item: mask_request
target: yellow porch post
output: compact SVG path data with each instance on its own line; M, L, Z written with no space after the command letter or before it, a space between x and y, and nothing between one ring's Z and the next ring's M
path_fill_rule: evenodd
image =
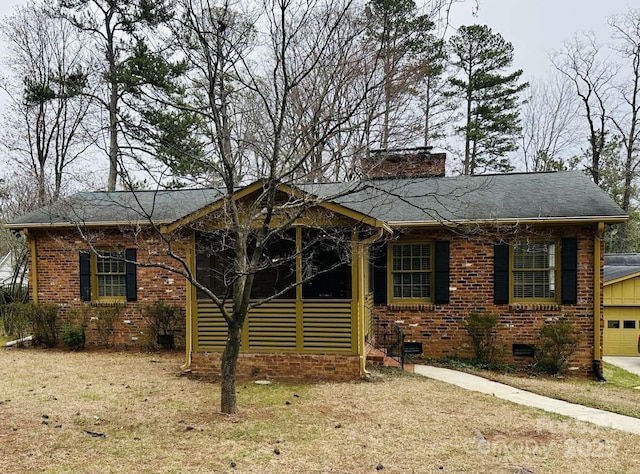
M186 318L185 337L185 364L180 368L184 371L190 370L193 350L193 343L197 326L194 322L194 318L197 317L197 311L196 292L192 284L186 281L186 295L185 314ZM186 255L185 255L188 271L193 274L196 267L195 262L196 255L195 240L195 232L192 232L190 238L190 245L186 247Z
M302 292L302 283L301 285L303 271L302 266L302 250L303 246L302 241L302 227L296 227L296 280L297 284L295 289L296 293L295 312L296 310L296 351L300 353L304 351L304 308Z
M37 255L37 247L36 240L31 234L28 229L24 228L23 232L29 244L30 252L30 275L32 290L32 301L37 304L38 302L38 288Z
M358 241L358 236L354 231L354 242L356 242L357 268L358 266L357 277L357 286L358 338L358 351L360 358L360 371L361 375L367 375L366 366L365 316L366 312L365 303L365 295L368 282L363 279L367 273L364 266L369 263L365 260L366 250L369 245L378 240L383 236L384 228L379 228L376 234L361 241Z

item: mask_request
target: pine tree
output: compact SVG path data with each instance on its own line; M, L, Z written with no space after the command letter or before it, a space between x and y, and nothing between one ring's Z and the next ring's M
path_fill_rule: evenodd
M109 161L108 190L115 190L118 173L127 172L122 167L123 154L136 158L147 149L144 145L139 146L139 141L132 144L130 139L139 140L143 131L138 128L140 115L150 114L157 119L157 113L145 110L148 104L143 99L150 96L150 89L162 89L171 92L171 79L180 69L173 66L165 58L171 55L157 33L158 28L170 21L173 15L170 3L166 0L149 1L145 0L58 0L52 14L68 20L74 27L86 34L92 45L87 45L94 53L94 61L98 80L102 82L102 90L94 98L101 104L107 118L105 146Z
M399 124L400 120L408 115L410 99L424 73L424 60L431 50L435 39L430 33L434 28L434 24L427 14L419 14L416 4L413 0L370 0L365 7L368 40L373 42L376 58L382 69L382 104L381 113L382 119L380 144L382 148L386 148L393 142L392 135L396 135L395 130L407 129L407 123Z
M456 35L450 39L453 66L457 74L449 79L452 88L450 94L460 99L466 108L464 112L465 124L457 129L464 134L465 142L463 173L467 175L490 171L503 172L513 170L506 154L517 149L516 139L521 130L519 114L520 94L529 84L519 82L522 74L522 69L508 74L502 73L511 66L513 61L513 46L499 34L494 32L486 25L461 26Z

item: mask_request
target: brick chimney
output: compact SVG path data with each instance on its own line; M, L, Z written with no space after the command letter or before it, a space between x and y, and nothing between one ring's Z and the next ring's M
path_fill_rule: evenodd
M392 149L378 150L371 150L369 157L362 159L362 172L371 179L394 178L421 177L440 177L445 176L445 167L446 153L431 154L432 147L419 147L415 148Z

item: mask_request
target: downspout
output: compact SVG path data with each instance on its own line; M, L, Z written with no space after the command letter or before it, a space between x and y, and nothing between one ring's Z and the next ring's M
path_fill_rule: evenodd
M23 229L23 233L27 239L30 249L30 274L32 289L32 299L33 303L38 303L38 284L37 261L37 247L35 238L30 234L29 229Z
M367 376L371 374L366 369L366 356L365 327L364 319L365 311L365 301L364 297L365 289L365 283L362 278L365 273L364 251L364 248L380 239L384 233L384 228L380 227L376 234L359 242L359 254L358 258L359 264L359 277L358 279L360 287L359 296L359 309L360 317L358 318L359 334L358 342L360 359L360 371L361 375Z
M594 237L594 242L593 281L593 288L594 344L593 371L598 381L607 382L602 373L601 350L601 318L602 314L601 309L601 244L604 231L604 222L599 222L596 234Z

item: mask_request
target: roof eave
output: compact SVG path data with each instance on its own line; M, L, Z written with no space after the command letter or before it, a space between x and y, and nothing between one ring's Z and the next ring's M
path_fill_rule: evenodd
M85 222L71 223L67 222L59 223L15 223L4 224L4 227L12 230L35 229L47 229L56 228L54 229L76 228L80 227L85 228L112 227L134 226L145 227L153 225L164 225L170 222L165 220L151 223L147 220L143 221L115 221L93 222Z
M618 277L608 280L603 281L603 286L609 286L613 284L632 279L637 277L640 276L640 272L634 272L627 275L622 276Z
M621 216L600 216L578 217L549 217L527 218L489 219L451 220L429 221L388 221L387 224L391 227L433 227L465 225L516 224L547 224L551 223L558 224L569 223L573 224L582 223L597 223L602 222L610 224L626 222L629 216L623 215Z

